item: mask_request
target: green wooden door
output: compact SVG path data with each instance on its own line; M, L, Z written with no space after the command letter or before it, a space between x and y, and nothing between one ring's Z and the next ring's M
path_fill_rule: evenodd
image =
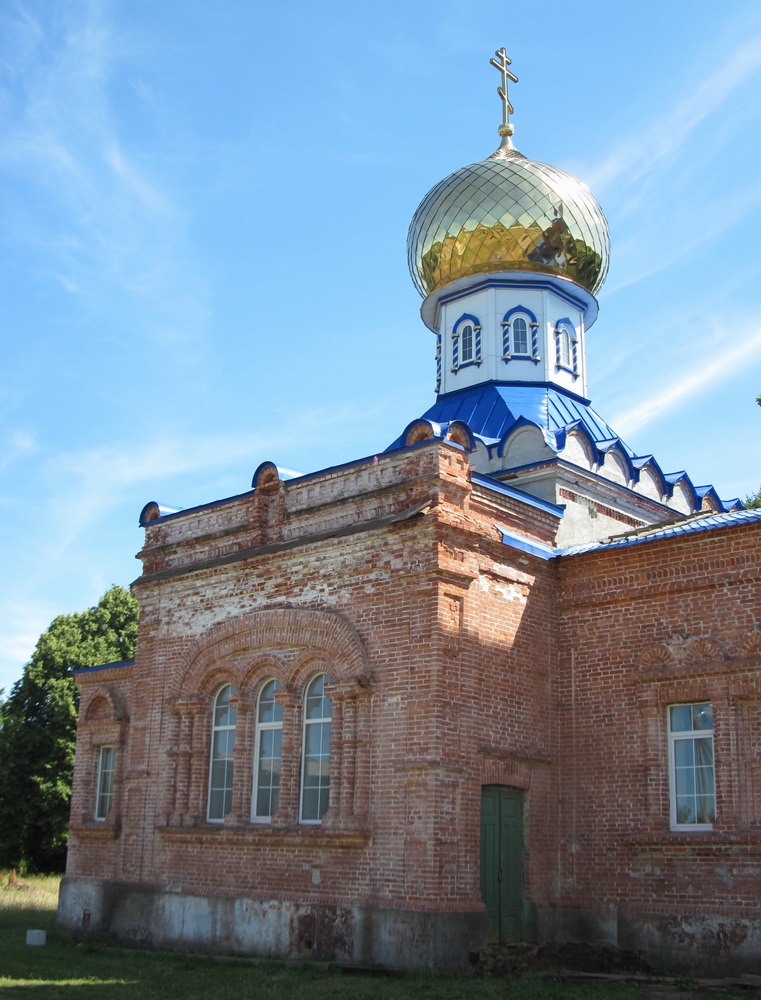
M504 943L522 940L523 884L523 794L520 790L503 786L483 786L482 791L481 830L481 894L487 909L489 940Z

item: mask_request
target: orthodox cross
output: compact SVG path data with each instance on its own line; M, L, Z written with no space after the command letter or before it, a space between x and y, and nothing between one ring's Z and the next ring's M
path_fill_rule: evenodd
M499 131L504 135L511 135L513 130L509 120L509 115L515 112L508 98L508 80L517 83L519 79L509 69L511 62L504 47L494 53L496 57L490 60L490 65L494 66L502 75L502 85L496 89L503 103L503 121Z

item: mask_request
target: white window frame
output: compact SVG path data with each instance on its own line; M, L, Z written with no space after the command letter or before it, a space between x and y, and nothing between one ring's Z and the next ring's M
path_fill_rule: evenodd
M98 757L98 765L96 787L96 800L94 818L97 822L105 822L113 807L114 795L114 785L116 766L116 748L112 745L104 745L99 748Z
M572 345L571 330L564 324L558 327L559 341L559 366L568 370L572 370Z
M481 325L478 319L470 314L463 314L454 325L451 336L452 344L452 372L456 372L463 367L478 366L482 363L481 356L482 351L481 338ZM467 342L467 356L463 355L463 349ZM467 330L467 340L463 338Z
M472 322L468 321L458 328L458 334L460 342L460 346L459 350L460 356L459 361L460 365L465 365L473 362L475 355L475 331ZM466 342L468 347L468 351L466 355Z
M236 708L230 703L236 692L231 684L224 684L218 691L213 701L207 807L207 822L222 823L230 811L234 778L234 752L237 717ZM212 798L215 792L222 791L222 805L221 814L212 814ZM214 785L215 777L215 763L224 762L224 780L222 784ZM220 712L220 700L225 692L229 692L226 704L223 708L224 714ZM225 743L223 752L219 753L219 744ZM226 718L225 722L218 721L219 717ZM232 740L227 739L232 732Z
M257 699L256 734L251 812L251 821L258 823L269 823L277 810L279 802L282 754L283 709L274 696L282 687L276 678L267 678L262 685ZM272 780L265 786L269 794L268 811L258 812L260 788L260 766L263 760L273 764L272 774L277 776L277 782ZM263 744L271 733L276 752L263 755ZM270 691L273 697L267 697L266 704L271 706L271 717L263 720L262 716L265 709L265 694L269 695ZM277 770L274 769L277 761Z
M330 682L330 678L325 673L320 673L311 679L305 691L302 742L302 756L299 815L301 824L319 824L329 807L330 793L330 751L332 716L332 705L329 697L324 692L324 685ZM319 708L323 714L310 716L310 701L316 697L312 693L319 681L323 686ZM317 789L317 810L309 809L305 793ZM318 733L319 753L308 753L310 746L314 741L312 733ZM312 780L316 775L317 781Z
M513 316L510 322L511 345L511 355L522 358L527 357L531 357L532 353L531 348L531 328L529 320L527 316L521 314ZM525 350L518 350L516 343L516 323L521 321L525 329Z
M716 817L716 790L713 709L710 702L694 702L670 705L667 709L669 775L670 829L677 831L704 831L711 830ZM695 815L698 816L698 799L704 799L703 806L708 806L709 820L690 822L679 821L679 801L694 799ZM675 724L684 725L676 721L677 713L683 717L689 711L691 728L674 728ZM696 747L699 741L702 745L701 753L705 759L701 762L697 760ZM710 763L707 759L706 749L710 751ZM698 791L702 780L704 792Z

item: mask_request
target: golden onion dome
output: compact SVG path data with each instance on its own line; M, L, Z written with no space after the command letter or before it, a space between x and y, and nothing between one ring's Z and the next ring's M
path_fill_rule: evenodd
M501 147L487 159L459 169L435 185L420 204L412 220L407 241L409 267L414 282L423 298L462 277L489 272L524 271L565 276L594 294L601 286L607 273L610 247L608 225L600 206L584 184L561 169L523 156L511 144L508 131Z

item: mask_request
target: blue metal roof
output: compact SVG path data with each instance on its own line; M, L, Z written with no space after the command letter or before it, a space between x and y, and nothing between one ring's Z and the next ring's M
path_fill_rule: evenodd
M112 662L88 667L78 668L73 671L74 675L85 673L93 673L98 671L114 669L122 667L134 665L135 660L124 660L122 661Z
M473 482L527 504L559 518L563 518L565 511L565 505L558 505L495 479L489 476L473 472L471 476Z
M756 522L761 522L761 508L760 509L734 510L722 513L701 513L675 523L641 529L604 542L597 542L556 550L556 555L567 556L596 551L627 547L653 541L667 539Z
M554 435L574 424L581 424L596 444L616 439L617 435L595 412L586 400L544 383L523 383L515 384L488 383L442 396L421 417L441 424L459 419L467 424L475 435L487 441L495 442L500 440L521 417L544 429L550 443L555 444ZM387 450L403 446L400 437ZM633 455L632 451L624 446L627 454Z
M692 493L693 507L699 507L702 499L710 494L725 511L741 506L738 500L721 501L713 486L694 488L688 475L683 471L665 474L652 456L638 456L592 408L587 399L548 383L532 382L508 383L488 382L438 397L435 403L419 418L438 426L441 436L451 423L457 421L464 423L471 434L478 438L491 449L508 435L512 429L524 422L531 423L541 430L548 445L557 452L562 451L568 433L576 429L585 434L600 459L611 449L618 449L629 464L630 473L634 478L644 466L650 465L660 476L668 494L680 482ZM390 451L405 447L407 429L385 450Z

